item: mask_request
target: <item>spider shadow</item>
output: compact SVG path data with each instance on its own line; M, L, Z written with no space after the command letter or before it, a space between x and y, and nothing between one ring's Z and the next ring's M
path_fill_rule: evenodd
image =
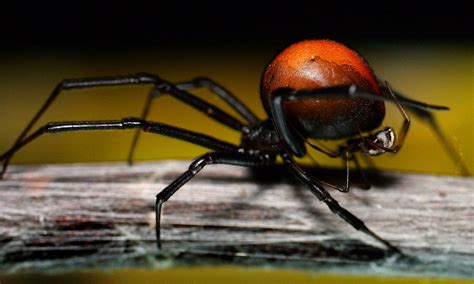
M215 175L209 176L203 175L199 175L195 178L202 181L215 183L242 182L244 181L258 184L258 190L246 198L250 200L258 197L265 192L271 190L277 185L282 184L293 185L296 190L300 191L302 185L290 172L285 165L279 164L260 168L248 168L248 176L231 177L224 175ZM343 187L346 183L346 171L343 169L306 166L300 166L304 171L313 176L326 182ZM384 190L390 188L390 186L397 183L398 178L379 170L374 167L362 170L370 185L376 188L370 190ZM351 175L351 191L360 190L366 191L368 189L363 189L365 182L364 178L352 170ZM352 195L356 198L360 199L360 201L366 204L370 204L369 200L363 198L359 195ZM173 180L175 176L172 175L163 177L166 179ZM327 186L324 187L331 193L335 190ZM303 195L300 198L303 202L309 201ZM318 211L313 213L317 215Z
M299 184L298 180L292 176L288 169L283 165L273 165L273 166L262 168L252 168L250 171L250 178L260 185L270 185L280 183L284 183ZM304 171L313 176L327 182L342 186L346 184L346 170L335 168L325 168L319 167L301 166ZM368 169L364 169L363 172L369 183L373 186L377 187L378 190L390 187L392 185L397 183L397 178L373 167ZM358 189L364 182L363 178L354 172L355 173L351 173L351 187L355 187Z
M359 261L380 261L391 255L386 249L366 243L356 238L343 238L339 236L338 224L342 221L335 218L327 218L323 222L319 222L314 231L319 235L324 235L329 238L323 241L317 240L301 243L297 243L284 241L280 243L262 245L258 244L251 245L247 244L221 245L220 249L228 253L238 253L247 252L252 255L258 252L264 255L273 255L277 252L282 255L295 257L295 254L301 254L302 259L327 259ZM248 176L231 179L251 181L258 185L257 189L253 194L246 196L243 201L241 197L224 213L217 216L227 216L230 212L253 209L244 205L246 200L252 200L275 189L276 185L280 184L288 185L294 199L301 203L303 209L311 219L320 220L327 208L316 206L317 198L308 198L308 191L289 171L284 165L274 165L269 167L251 169ZM340 169L304 167L304 170L327 181L336 182L345 182L345 171ZM364 172L368 178L380 188L395 183L396 179L377 170L369 170ZM362 182L361 178L353 178L354 183ZM215 177L203 177L211 181L215 181ZM226 176L217 177L225 182ZM279 214L274 212L271 214Z
M299 182L284 165L274 165L266 168L251 168L249 177L255 182L260 185L258 191L249 198L256 198L262 194L265 190L270 190L274 185L284 183L294 185L294 189L300 191L301 187ZM359 174L351 173L351 192L357 190L368 191L363 187L367 180L371 186L377 188L374 190L384 190L390 188L390 186L397 183L398 179L394 176L383 172L373 167L362 170L366 180ZM309 174L326 182L343 187L346 183L346 170L335 168L327 168L306 166L302 166L302 169ZM296 195L300 200L308 205L309 211L313 211L313 215L318 216L318 212L315 211L314 207L305 196L300 193ZM351 195L366 205L370 205L370 200L361 195ZM334 189L327 186L324 187L331 193Z
M308 198L305 188L290 172L286 166L282 165L272 165L272 166L261 168L250 168L248 177L237 177L232 179L243 181L242 179L254 182L258 185L258 189L252 194L244 198L248 200L256 199L266 192L273 190L277 184L284 184L289 185L292 190L294 197L298 199L304 206L305 210L312 216L319 219L321 215L320 209L313 205L316 198ZM303 166L302 169L312 175L330 183L340 185L345 184L346 180L346 174L345 170L334 168L319 168ZM391 185L397 183L397 178L392 175L388 175L374 168L363 170L367 179L371 184L376 186L376 190L388 188ZM351 178L351 190L362 190L366 191L366 189L361 189L358 185L364 184L364 179L358 175L353 175ZM359 199L363 204L370 205L370 200L362 197L353 195L353 198ZM218 178L224 182L229 180L224 176ZM215 177L213 177L208 179L215 182ZM335 189L328 188L330 193ZM243 202L240 198L238 202Z

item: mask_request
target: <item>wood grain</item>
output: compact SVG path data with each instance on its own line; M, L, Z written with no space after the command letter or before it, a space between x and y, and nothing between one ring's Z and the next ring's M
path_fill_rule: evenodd
M288 176L284 167L274 167L262 173L243 168L228 166L209 166L165 204L163 212L163 251L158 253L155 242L153 209L156 194L187 168L188 161L164 161L151 163L140 163L132 167L121 163L21 166L13 166L0 184L0 270L5 271L53 271L83 268L150 267L167 267L172 265L207 264L229 264L285 267L339 273L390 275L416 275L446 277L474 277L474 179L470 178L394 173L367 172L374 186L368 192L355 187L347 194L331 191L341 204L365 221L370 228L400 248L406 256L388 256L383 246L355 230L332 213L302 186ZM321 169L316 174L338 180L342 172Z

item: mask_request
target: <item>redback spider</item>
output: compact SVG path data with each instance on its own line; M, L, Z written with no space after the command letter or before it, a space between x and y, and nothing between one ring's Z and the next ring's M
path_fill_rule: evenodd
M186 183L199 173L208 164L225 164L248 167L263 167L275 164L277 157L281 157L288 170L335 214L354 227L386 245L391 251L400 252L397 248L370 230L362 221L340 205L327 191L325 185L347 193L350 185L349 164L351 160L359 168L355 153L362 153L374 157L387 152L396 153L402 146L410 125L410 120L402 105L422 118L433 119L429 110L448 110L443 106L435 106L409 99L391 90L388 84L379 82L367 63L354 51L342 44L329 40L305 40L291 45L278 54L266 68L262 77L260 94L263 105L269 118L262 120L223 87L208 78L199 77L192 80L174 84L152 74L142 73L134 75L88 78L65 80L58 84L46 101L20 135L12 147L0 157L3 162L2 176L14 154L27 144L46 133L99 130L117 130L134 129L180 139L213 150L193 160L187 171L156 195L156 229L157 247L161 250L160 221L162 205ZM135 84L152 84L153 88L148 97L141 117L116 120L96 121L50 122L27 136L33 126L63 90ZM155 98L167 94L193 107L210 118L242 133L240 145L236 145L202 134L157 122L146 120L151 103ZM307 153L305 144L332 157L342 157L346 162L346 186L341 188L323 181L305 172L295 161L295 157L304 157ZM381 124L385 115L385 101L395 102L404 120L398 136L390 126L373 133ZM195 96L188 91L200 87L207 88L222 99L238 113L241 119L237 119L219 108ZM330 152L308 142L308 138L327 139L347 139L336 151ZM128 158L131 162L140 131L136 131Z

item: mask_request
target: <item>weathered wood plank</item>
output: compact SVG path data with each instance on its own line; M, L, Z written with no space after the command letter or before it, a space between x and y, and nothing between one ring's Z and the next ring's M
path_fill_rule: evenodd
M417 275L474 277L474 179L453 177L392 173L385 173L371 177L375 184L369 192L355 188L348 194L331 191L341 204L365 221L370 228L399 247L406 253L406 257L387 257L382 246L355 230L337 217L294 180L284 178L287 174L283 168L276 167L255 178L255 174L244 168L225 166L210 166L181 190L163 207L163 252L158 254L155 245L153 205L155 194L187 168L188 161L165 161L154 163L141 163L129 168L124 164L96 164L17 166L12 168L0 184L0 269L7 271L57 270L82 267L165 266L176 264L223 263L293 267L334 272L393 275ZM324 171L319 175L330 176L338 172Z

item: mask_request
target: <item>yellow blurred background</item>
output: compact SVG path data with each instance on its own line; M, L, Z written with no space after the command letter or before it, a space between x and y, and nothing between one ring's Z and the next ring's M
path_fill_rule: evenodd
M103 51L60 52L55 51L32 53L13 52L1 54L0 75L0 152L7 150L58 82L65 78L70 78L151 72L173 82L178 82L198 76L208 76L227 87L262 118L266 116L261 105L258 91L261 72L272 57L282 46L251 47L235 48L226 46L209 49L202 48L121 50L109 52ZM473 47L468 45L425 45L421 43L404 43L395 45L359 44L354 45L367 59L379 77L389 81L394 88L415 99L429 103L449 106L452 110L436 114L442 129L472 173L474 167L474 119L472 114L474 109L473 84ZM107 161L125 161L134 130L128 131L56 134L45 135L20 151L13 159L13 163L61 163ZM36 126L52 121L115 119L132 116L139 116L147 94L152 86L131 86L68 91L63 92ZM453 162L427 124L414 118L406 143L402 151L394 155L388 154L372 159L380 169L453 175L461 173L459 167ZM149 118L158 121L204 133L235 143L239 143L240 134L223 126L167 95L156 100ZM137 160L190 159L207 150L184 142L145 133L140 141L135 156ZM399 129L402 123L402 118L396 107L390 104L384 124ZM328 158L318 152L312 154L321 166L341 166L340 160ZM232 111L216 97L203 90L194 93L227 110Z

